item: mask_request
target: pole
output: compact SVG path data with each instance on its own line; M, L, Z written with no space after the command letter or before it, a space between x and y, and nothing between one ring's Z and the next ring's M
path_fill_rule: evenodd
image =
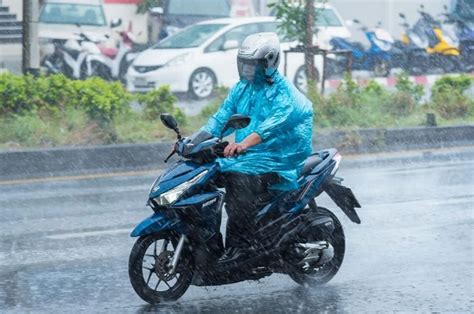
M308 82L312 82L312 83L316 82L316 76L314 62L314 54L312 49L313 47L313 28L315 21L315 13L314 0L306 0L305 11L306 19L305 42L304 44L305 48L305 65L307 78Z
M39 75L39 68L40 58L39 53L38 30L39 4L39 0L23 0L23 28L22 51L22 70L24 74L28 74Z

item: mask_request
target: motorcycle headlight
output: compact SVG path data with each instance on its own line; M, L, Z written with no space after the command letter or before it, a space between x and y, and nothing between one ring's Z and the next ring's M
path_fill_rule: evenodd
M183 53L185 54L181 54L172 59L165 64L167 66L174 66L183 64L187 62L191 59L192 55L192 53Z
M159 196L153 199L158 205L163 206L171 204L177 201L181 196L184 192L197 182L207 174L208 170L205 170L189 180L183 183L168 191L163 193Z

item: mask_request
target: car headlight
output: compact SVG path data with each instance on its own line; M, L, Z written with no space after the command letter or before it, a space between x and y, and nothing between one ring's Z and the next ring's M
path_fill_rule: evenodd
M163 206L171 204L178 200L185 191L197 182L207 174L208 170L205 170L197 175L191 179L183 183L168 191L163 193L159 196L153 199L158 205Z
M187 62L191 59L192 55L192 53L188 52L189 53L184 53L177 56L169 61L164 65L168 66L174 66L183 64Z

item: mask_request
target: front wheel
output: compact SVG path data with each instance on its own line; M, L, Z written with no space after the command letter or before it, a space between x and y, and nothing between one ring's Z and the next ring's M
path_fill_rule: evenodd
M374 67L373 71L376 77L387 77L390 73L390 65L388 61L384 60L377 60L374 65Z
M141 237L137 240L132 249L129 261L129 275L132 286L137 294L145 301L151 304L155 304L165 301L171 301L176 300L184 294L190 285L193 277L193 266L192 259L184 251L180 258L175 273L171 275L168 273L169 269L169 264L176 248L177 241L168 234L156 234Z
M304 65L299 67L295 74L294 80L294 84L299 91L305 94L307 94L309 90L308 87L307 75L306 74L305 66ZM316 74L316 82L313 82L317 84L319 80L319 72L315 68Z
M337 217L332 212L325 208L321 207L317 207L315 211L318 217L330 217L334 223L334 231L330 234L320 234L313 229L307 229L299 236L304 239L307 244L316 243L320 241L325 241L333 247L332 259L325 263L321 264L317 263L313 264L309 263L301 264L299 261L301 260L301 256L295 256L295 254L290 254L291 258L290 264L292 269L289 272L290 277L297 283L304 286L317 286L329 282L337 273L343 261L345 250L345 239L343 229L341 224Z
M194 71L190 78L189 83L189 92L193 99L204 99L210 97L213 93L217 82L215 74L211 70L202 68Z

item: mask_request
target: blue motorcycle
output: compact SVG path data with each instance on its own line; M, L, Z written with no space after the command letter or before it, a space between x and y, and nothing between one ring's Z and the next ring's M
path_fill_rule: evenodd
M458 14L448 13L448 7L445 5L444 7L445 13L441 14L446 18L445 23L455 26L455 35L459 43L459 48L461 55L461 61L462 65L461 68L466 72L470 72L474 71L474 22L465 19L457 15Z
M271 202L259 211L257 218L257 230L251 237L255 240L249 246L249 258L224 266L217 261L224 251L223 238L220 231L224 198L222 179L216 159L223 156L223 150L229 143L202 131L187 138L182 138L176 121L170 114L162 114L161 119L165 126L175 131L178 139L166 161L175 153L183 158L159 176L152 185L147 205L155 212L132 230L131 237L139 237L131 251L129 262L129 277L134 290L144 300L152 304L177 299L183 295L190 285L203 286L228 284L248 280L257 280L273 273L285 273L301 285L319 285L327 282L335 276L342 263L345 250L345 238L341 223L330 210L317 206L315 198L325 191L354 223L361 223L355 208L361 207L350 189L341 185L342 178L334 177L342 158L334 148L313 153L305 163L298 181L300 187L294 191L276 192ZM250 118L242 115L233 115L226 124L222 132L244 128L250 123Z
M394 41L391 35L380 27L380 22L375 28L371 29L362 24L356 18L353 22L361 25L360 29L363 31L370 43L370 47L366 50L362 44L358 42L351 42L344 38L337 37L331 38L330 43L333 50L339 51L343 50L350 51L352 56L352 70L358 70L373 71L376 76L388 76L392 67L400 65L398 61L402 58L402 51L394 46ZM346 68L347 61L338 58L335 60L328 59L328 67L336 67L337 70L329 71L339 73Z

